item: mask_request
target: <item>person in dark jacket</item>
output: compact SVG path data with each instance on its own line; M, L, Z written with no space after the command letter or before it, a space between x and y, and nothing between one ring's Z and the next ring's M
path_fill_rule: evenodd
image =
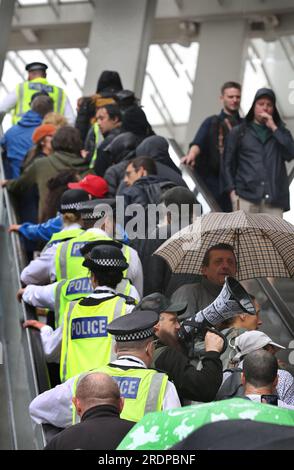
M160 136L152 136L148 137L142 141L134 134L129 132L122 134L114 139L110 145L106 149L110 154L114 154L112 158L118 160L118 156L121 155L121 161L107 169L105 176L109 186L109 193L113 198L116 194L121 195L126 186L123 180L123 176L128 165L134 157L149 157L153 159L156 166L157 176L168 180L172 182L177 186L187 187L185 182L182 177L180 171L172 161L168 153L168 144L167 140Z
M224 172L225 189L230 195L234 210L242 209L248 212L258 213L262 212L282 217L283 211L289 211L289 184L285 162L294 159L294 143L291 133L287 130L282 122L276 106L276 98L274 92L267 88L262 88L257 91L252 105L245 119L245 123L235 127L228 136L224 156Z
M221 166L226 138L231 129L242 122L239 112L241 97L241 85L233 81L228 81L222 85L220 98L222 105L222 109L219 115L210 116L203 121L194 138L190 145L189 152L182 159L182 163L189 165L194 168L196 173L200 176L203 181L224 212L228 212L232 211L230 199L228 194L222 192L222 187L220 179L221 175Z
M161 201L166 210L165 220L152 232L148 238L137 240L134 246L138 252L142 263L144 276L144 296L156 291L166 294L168 288L172 293L180 286L189 282L196 282L197 276L188 274L173 274L167 262L161 257L153 254L165 240L185 226L193 222L193 218L197 215L197 206L198 202L194 194L187 188L177 186L166 191L162 194Z
M181 175L181 171L176 165L171 158L168 151L169 147L169 143L165 138L161 136L154 135L146 138L143 141L136 149L136 156L147 156L152 158L164 165L169 167Z
M81 418L81 422L64 430L53 438L45 448L45 450L112 450L116 448L128 432L133 427L134 422L119 418L123 408L124 400L121 396L117 383L109 375L102 373L88 373L79 381L73 401L77 413Z
M121 194L125 199L125 206L132 204L139 204L146 208L148 204L159 204L161 195L162 187L167 189L175 185L166 178L158 177L156 166L154 160L149 157L137 157L129 163L126 169L124 180L127 186L127 188L123 190Z
M205 337L205 348L206 352L202 361L203 368L198 371L187 356L179 341L179 336L180 324L177 317L185 312L186 302L174 303L162 294L156 292L143 298L135 308L134 312L147 309L155 311L159 314L159 321L154 327L154 332L159 340L153 357L153 366L158 370L166 371L175 386L182 403L186 400L206 402L213 400L222 382L223 373L220 359L220 355L223 345L223 339L219 336L209 331Z
M119 107L115 104L109 104L104 106L97 109L96 116L97 122L99 129L103 136L103 141L101 142L98 141L98 145L96 150L93 155L90 167L92 166L94 171L96 175L103 177L106 170L111 164L107 158L107 156L104 152L104 150L108 145L121 131L121 113Z

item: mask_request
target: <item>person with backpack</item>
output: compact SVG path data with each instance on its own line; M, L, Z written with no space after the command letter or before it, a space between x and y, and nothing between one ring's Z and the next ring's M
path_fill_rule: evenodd
M216 400L221 400L236 397L241 397L245 396L245 392L244 383L242 382L243 360L252 353L264 350L274 355L285 347L276 343L267 335L261 331L251 330L243 333L235 338L234 346L235 354L232 360L231 368L224 370L223 382L216 396ZM284 370L279 367L277 374L278 379L275 385L275 391L279 400L283 401L286 405L294 406L294 381L293 377L288 371Z
M156 165L153 159L149 157L137 157L129 163L125 172L124 181L128 187L120 194L125 197L125 207L129 204L140 204L145 207L149 204L158 204L161 199L161 195L163 191L175 186L176 184L164 178L158 176Z
M289 182L285 162L294 159L294 139L283 123L276 107L276 97L273 91L267 88L262 88L257 91L250 109L245 118L245 122L233 129L227 139L223 162L224 188L230 196L234 210L242 209L247 212L256 213L266 213L282 217L284 211L290 210L289 197Z
M223 107L220 114L210 116L203 121L193 140L190 144L189 152L180 160L185 164L195 168L195 172L199 175L224 212L229 212L232 210L230 200L227 194L222 191L220 178L221 162L223 156L226 137L232 128L242 122L239 112L241 97L241 85L233 81L229 81L222 84L220 97Z

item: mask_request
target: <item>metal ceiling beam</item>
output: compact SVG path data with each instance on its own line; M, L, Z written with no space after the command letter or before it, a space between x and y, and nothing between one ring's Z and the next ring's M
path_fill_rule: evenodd
M15 5L15 0L1 0L0 7L0 38L1 36L0 45L0 80L1 80L4 64L6 53L8 49L11 26Z

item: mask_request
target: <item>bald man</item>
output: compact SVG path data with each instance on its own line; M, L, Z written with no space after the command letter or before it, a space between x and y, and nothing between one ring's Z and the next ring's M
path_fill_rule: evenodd
M72 400L77 412L81 419L80 423L66 429L53 438L44 450L72 450L76 449L89 450L111 450L116 448L134 424L132 421L128 421L120 418L120 414L123 408L124 403L124 399L120 396L120 392L117 384L112 377L104 373L90 372L80 377L77 384L75 393Z

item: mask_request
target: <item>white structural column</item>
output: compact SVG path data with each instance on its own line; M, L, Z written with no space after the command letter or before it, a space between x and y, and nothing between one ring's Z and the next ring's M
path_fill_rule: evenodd
M113 70L118 71L121 77L124 88L134 90L137 96L141 96L144 78L149 45L151 40L157 0L125 0L121 1L113 0L96 0L96 5L89 40L89 56L85 82L84 91L87 94L95 92L98 78L100 74L103 70Z
M209 115L220 113L220 103L219 99L221 86L224 82L234 80L232 81L242 82L244 61L247 48L246 34L247 32L247 24L245 20L238 20L217 21L202 22L199 37L199 54L193 92L191 110L189 122L187 129L186 141L187 145L193 138L202 121Z
M14 10L15 4L15 0L0 0L0 80L1 80L3 69L6 54L9 40L9 36L11 28L12 21Z

